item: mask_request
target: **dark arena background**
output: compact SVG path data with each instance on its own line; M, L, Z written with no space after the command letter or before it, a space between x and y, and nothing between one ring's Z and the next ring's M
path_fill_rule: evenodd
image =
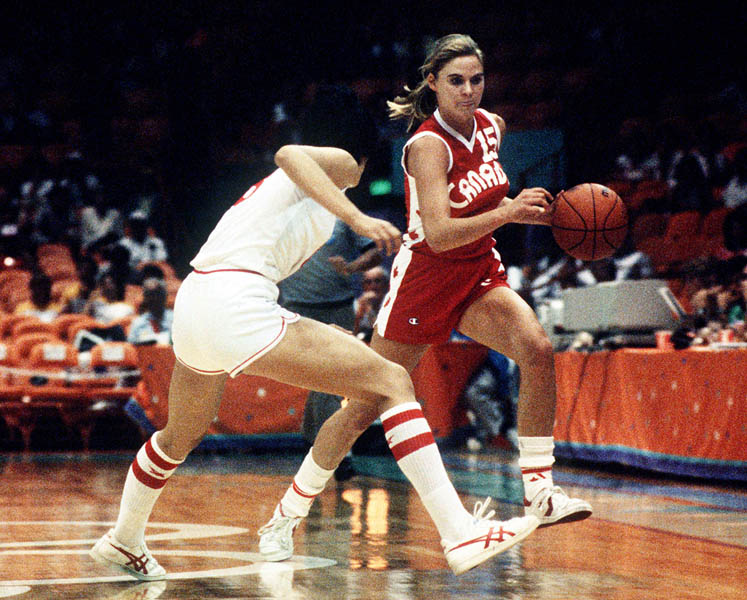
M747 541L747 334L744 323L747 298L747 93L744 64L747 5L734 3L638 2L469 2L290 3L253 1L71 2L9 1L0 5L0 598L222 599L235 598L398 600L503 598L541 600L742 599ZM540 529L515 547L460 577L451 574L429 515L389 452L378 421L356 442L346 471L332 479L296 532L294 556L278 564L261 561L256 530L266 522L308 450L300 432L307 390L244 375L229 381L219 413L207 436L165 488L146 531L149 547L168 572L166 581L138 582L91 561L87 550L115 522L126 471L146 438L166 424L173 355L168 328L137 339L132 327L153 302L152 285L163 291L168 310L195 254L221 216L248 188L274 170L274 151L299 139L301 117L320 85L349 86L376 120L380 141L359 186L347 193L368 213L405 227L404 192L400 159L407 127L387 118L386 102L419 81L418 69L437 38L455 32L471 34L486 54L483 107L502 116L508 127L498 158L511 183L510 197L527 187L544 187L554 195L579 183L597 182L618 192L629 216L628 237L612 258L586 263L566 256L545 226L505 225L494 233L511 285L531 305L554 345L557 388L554 483L591 503L595 512L585 521ZM518 371L471 340L456 337L429 349L412 376L416 393L465 507L490 496L501 521L524 513L515 429ZM147 230L146 259L133 262L138 230ZM475 384L482 375L493 379L488 392ZM352 278L356 297L363 292L362 275Z

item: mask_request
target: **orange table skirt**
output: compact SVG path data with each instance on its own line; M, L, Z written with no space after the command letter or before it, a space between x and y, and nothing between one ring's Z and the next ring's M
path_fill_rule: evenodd
M747 480L747 349L663 351L644 349L624 349L591 353L564 352L556 355L558 397L555 428L556 454L563 456L615 462L685 475Z

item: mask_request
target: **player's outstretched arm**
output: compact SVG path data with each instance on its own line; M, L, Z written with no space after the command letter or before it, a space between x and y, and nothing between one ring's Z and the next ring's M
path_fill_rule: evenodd
M401 242L401 232L387 221L370 217L361 212L345 195L340 189L356 186L365 167L365 158L360 164L347 152L338 148L291 145L287 145L280 148L275 155L275 162L289 177L305 193L348 224L357 233L373 240L379 249L389 254L397 250Z

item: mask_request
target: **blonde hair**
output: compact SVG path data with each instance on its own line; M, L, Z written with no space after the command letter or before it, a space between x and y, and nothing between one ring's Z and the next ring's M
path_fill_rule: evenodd
M420 123L432 115L437 106L435 93L429 88L427 79L429 74L433 73L436 77L445 64L455 58L463 56L475 56L484 64L484 55L476 43L469 35L461 34L451 34L438 39L419 71L422 78L418 85L412 90L405 86L406 95L396 97L393 101L387 101L390 119L408 118L408 130L412 131L416 122Z

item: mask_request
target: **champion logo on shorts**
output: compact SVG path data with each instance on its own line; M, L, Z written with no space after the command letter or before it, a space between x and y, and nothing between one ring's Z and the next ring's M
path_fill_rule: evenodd
M418 318L414 317L412 317L408 319L409 324L414 325L418 325L419 323L419 322Z
M490 278L488 278L486 279L479 284L482 286L486 286L491 284L492 283L492 279Z

